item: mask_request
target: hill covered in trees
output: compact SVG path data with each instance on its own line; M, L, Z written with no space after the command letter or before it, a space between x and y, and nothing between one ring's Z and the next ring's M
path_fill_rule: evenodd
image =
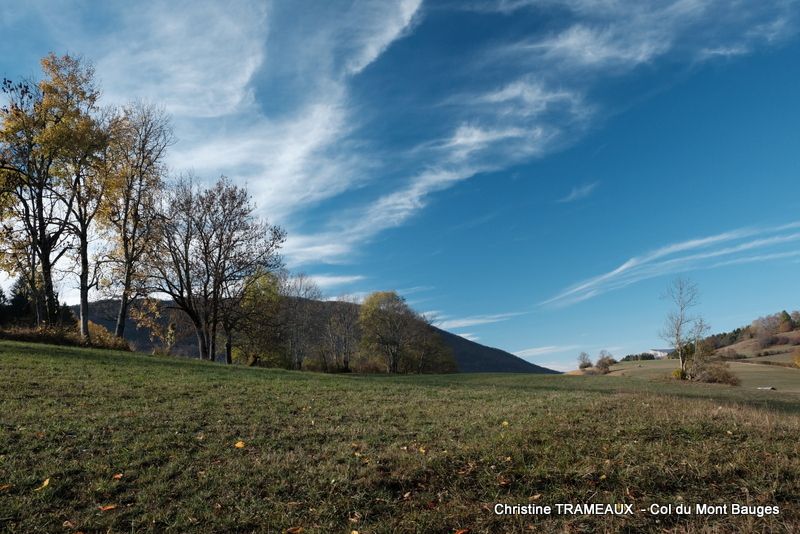
M456 365L456 371L465 373L488 372L557 374L558 372L526 361L506 351L483 345L430 325L431 331L438 335L445 347L451 351ZM358 312L358 305L348 302L305 299L297 299L299 304L311 318L311 331L323 332L326 320L353 311ZM125 327L126 337L134 350L149 353L162 350L157 336L150 329L129 317ZM170 350L172 354L193 358L198 358L197 344L192 331L185 325L176 325L176 340ZM115 300L103 300L92 303L90 320L109 329L114 328L119 302ZM166 307L166 302L161 302L164 308L160 314L159 324L166 329L171 319L180 319L180 314L170 314ZM309 360L304 362L306 368L318 369L322 365L313 355ZM281 366L289 366L288 362L276 357L273 361L262 362L264 365ZM358 344L359 339L352 339L354 346Z

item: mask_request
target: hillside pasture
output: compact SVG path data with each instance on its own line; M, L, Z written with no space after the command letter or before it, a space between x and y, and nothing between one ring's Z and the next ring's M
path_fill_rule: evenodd
M763 361L788 361L779 355L763 357L727 362L731 372L741 380L741 384L737 387L747 391L761 387L773 387L782 392L794 395L800 395L800 369L791 368L775 365L768 365L756 362ZM671 380L670 376L671 372L680 367L677 359L665 359L646 361L622 362L612 366L612 371L608 376L626 378L654 380ZM697 383L696 387L704 387Z

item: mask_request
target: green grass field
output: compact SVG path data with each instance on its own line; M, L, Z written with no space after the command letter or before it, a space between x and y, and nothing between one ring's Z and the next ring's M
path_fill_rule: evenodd
M0 342L0 532L47 532L302 532L457 532L595 531L712 532L752 531L791 532L800 530L800 396L780 391L610 377L513 375L387 376L338 376L243 368L126 353ZM491 511L495 503L524 504L587 503L633 503L637 510L653 503L734 503L781 506L781 515L765 517L720 515L542 516L497 516Z

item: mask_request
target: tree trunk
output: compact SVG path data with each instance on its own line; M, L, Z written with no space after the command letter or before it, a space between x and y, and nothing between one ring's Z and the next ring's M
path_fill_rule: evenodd
M80 258L81 268L79 277L80 279L80 304L79 308L80 320L80 336L85 342L90 342L90 336L88 323L89 321L89 304L88 300L89 284L89 269L88 246L86 236L81 236L80 253Z
M204 330L202 326L196 324L195 326L198 343L198 347L201 360L209 360L209 352L208 341Z
M128 292L124 289L121 296L119 309L118 311L115 329L115 336L119 338L123 338L124 336L125 325L127 317L128 305Z
M213 334L209 327L206 327L205 333L205 337L207 345L207 349L206 349L208 356L209 361L216 361L217 357L216 348L213 343Z
M232 364L232 333L230 330L226 332L226 341L225 345L226 357L226 364Z
M56 324L58 316L58 305L52 280L52 268L48 257L46 261L43 257L41 260L41 264L43 283L43 289L45 301L45 321L48 326L51 326Z
M115 331L115 335L120 338L124 338L125 325L128 314L129 299L131 284L131 272L132 268L129 260L126 259L125 272L125 278L123 282L123 288L120 300L120 304L117 316Z

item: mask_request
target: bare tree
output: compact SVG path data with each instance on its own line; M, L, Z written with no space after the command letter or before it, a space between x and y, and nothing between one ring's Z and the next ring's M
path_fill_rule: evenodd
M111 141L111 186L108 190L106 205L101 222L105 226L110 246L106 259L111 267L107 288L120 299L115 329L116 337L123 337L130 304L145 294L141 264L144 255L154 239L157 197L163 192L163 177L166 172L165 162L166 148L175 141L168 118L162 109L139 101L124 107Z
M310 311L311 301L322 299L321 290L312 279L303 273L299 273L293 276L284 275L280 288L283 297L282 310L282 329L284 333L283 337L289 356L291 369L301 370L304 360L310 352L314 337L317 333L313 327L313 315Z
M692 327L697 319L691 315L691 311L699 302L699 291L696 284L687 278L679 277L671 282L666 291L664 297L670 300L675 307L668 314L659 336L668 343L672 344L679 358L681 374L686 375L687 361L685 347L687 343L691 341Z
M581 352L578 357L579 369L585 369L591 367L592 363L589 354L585 352Z
M354 298L345 296L339 298L336 304L332 305L326 319L322 334L323 340L322 356L324 367L328 370L338 370L344 372L351 372L350 364L357 351L357 347L359 335L358 326L358 305Z
M153 250L148 252L148 262L153 291L168 295L189 318L196 330L200 355L203 359L216 359L216 336L223 315L228 310L223 303L227 299L239 302L246 291L248 280L261 270L274 270L281 263L277 252L286 237L282 229L263 222L255 216L255 209L246 190L230 183L226 178L222 177L209 189L200 189L191 178L179 180L165 197L158 220L157 233Z

